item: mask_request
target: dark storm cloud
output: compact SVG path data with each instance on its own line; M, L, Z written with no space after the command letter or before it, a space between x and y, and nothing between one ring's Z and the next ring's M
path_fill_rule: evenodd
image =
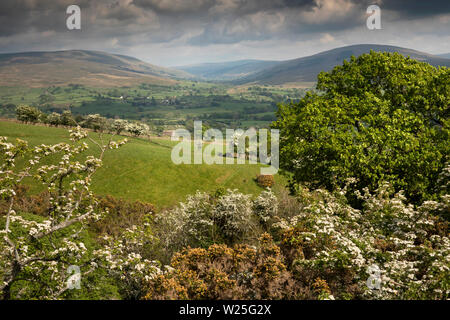
M66 17L64 14L67 7L75 1L72 0L0 0L0 36L10 36L30 31L63 31L65 28L65 21ZM76 2L82 6L87 6L90 1L86 0Z
M450 0L444 0L243 0L104 0L100 1L88 0L0 0L0 52L39 50L52 50L72 48L94 48L100 50L138 54L145 51L141 47L155 46L168 48L183 47L187 50L200 50L206 46L237 45L250 42L268 42L272 46L278 42L318 41L321 45L332 42L344 34L355 32L367 32L365 25L367 7L372 4L377 4L382 8L383 28L386 32L405 30L409 32L420 32L401 21L419 21L425 38L431 32L448 37L449 33ZM66 27L66 9L71 3L81 6L82 20L82 32L69 32ZM361 36L356 40L344 40L348 42L361 41Z
M268 1L228 1L228 5L212 7L209 12L212 17L204 28L202 33L189 40L191 45L207 45L213 43L233 43L245 40L263 40L275 37L288 39L315 33L350 29L361 24L365 17L364 1L339 1L335 2L323 0L315 1L296 1L292 0Z
M173 0L169 1L165 0L134 0L133 2L136 6L144 8L149 8L161 14L172 15L186 14L194 12L199 15L206 13L212 9L217 9L223 13L232 13L236 15L243 15L260 11L273 10L291 7L292 8L306 8L315 6L315 0L222 0L193 0L189 1L179 0Z
M396 12L402 17L409 18L427 17L432 16L450 13L450 0L425 0L421 1L401 0L392 0L390 1L383 1L381 6L384 9Z
M108 37L113 34L120 35L144 33L151 27L152 33L149 40L158 42L177 38L190 31L196 34L186 41L192 45L207 45L213 43L233 43L246 40L264 40L275 36L288 38L293 35L309 33L347 30L361 24L365 17L364 10L369 4L378 2L382 8L403 17L426 17L450 12L450 0L441 0L414 1L408 0L375 1L367 0L234 0L109 0L105 1L71 0L1 0L0 5L0 36L12 36L23 33L52 31L57 32L65 32L65 10L69 4L77 4L82 8L84 25L95 36L102 38L102 34ZM157 31L153 28L157 23L159 27Z

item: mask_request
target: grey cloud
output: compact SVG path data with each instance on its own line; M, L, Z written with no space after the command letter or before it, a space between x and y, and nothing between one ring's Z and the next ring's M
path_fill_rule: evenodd
M222 17L217 20L213 20L208 23L201 34L189 40L189 44L194 45L207 45L213 43L217 44L222 43L231 43L250 40L263 40L274 37L281 39L285 39L298 38L299 35L312 34L324 32L336 32L350 29L364 24L366 6L360 0L357 4L348 0L349 8L341 8L341 12L337 14L330 5L323 1L283 1L284 7L280 1L270 4L266 2L265 10L256 11L250 9L246 3L247 11L242 8L236 10L240 14ZM235 26L243 26L242 31ZM236 29L244 32L235 32ZM320 20L321 16L325 17Z
M201 50L203 46L237 44L251 41L273 43L285 41L317 41L326 33L329 40L344 33L351 34L355 31L361 32L365 30L366 9L369 4L378 3L382 10L383 28L390 32L405 20L422 23L423 29L407 30L412 33L426 35L433 26L440 26L439 32L445 36L449 35L448 27L450 19L441 19L445 14L450 15L450 1L446 0L251 0L105 0L101 1L85 0L0 0L0 52L10 52L20 50L55 50L63 48L73 48L115 50L124 53L146 45L152 45L172 49L178 47ZM66 29L65 22L66 17L65 10L70 3L80 5L82 12L82 32L71 32Z
M32 31L42 32L46 31L65 32L65 8L71 4L78 4L82 9L84 24L88 32L101 38L101 33L111 34L105 28L114 28L117 35L133 34L153 30L154 41L173 39L181 36L184 31L203 30L187 42L192 45L205 45L209 43L229 43L250 40L262 40L275 36L288 38L292 35L308 32L321 32L347 30L361 23L364 16L364 9L370 4L378 1L368 0L238 0L108 0L104 1L74 0L1 0L0 4L0 36L11 36ZM450 0L441 0L414 1L408 0L379 0L381 7L405 17L437 15L450 11ZM320 24L304 19L306 15L328 10L333 7L338 12L344 10L346 6L332 6L333 3L351 4L351 9L343 14L332 15L327 21L320 21ZM268 17L268 21L258 21L258 17ZM236 32L239 26L247 28L242 32ZM285 20L279 22L275 17L280 17ZM159 31L155 31L155 25L159 25ZM270 24L277 26L272 31Z
M450 0L425 0L421 1L401 0L389 0L391 1L384 0L380 6L383 10L384 9L396 12L400 17L411 18L428 17L432 16L445 14L450 13Z

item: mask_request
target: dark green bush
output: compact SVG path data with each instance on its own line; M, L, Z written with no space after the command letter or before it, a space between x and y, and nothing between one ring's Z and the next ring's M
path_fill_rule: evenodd
M293 173L293 183L303 183L312 188L325 187L330 190L338 186L343 187L350 177L358 180L350 190L361 190L367 186L371 191L376 189L380 181L389 181L397 191L404 190L407 196L412 202L417 203L433 197L437 179L447 160L450 152L449 135L450 74L449 68L435 68L430 65L395 54L372 52L350 60L328 72L322 72L318 77L317 89L321 93L309 93L296 104L280 105L274 127L280 129L280 166Z

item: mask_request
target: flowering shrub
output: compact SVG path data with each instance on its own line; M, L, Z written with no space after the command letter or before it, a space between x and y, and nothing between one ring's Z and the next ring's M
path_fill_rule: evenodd
M226 243L231 244L241 241L259 237L261 230L260 226L266 226L268 221L277 213L277 199L271 191L265 191L253 201L249 195L242 194L234 190L229 190L212 195L198 191L194 196L188 196L187 200L175 208L157 215L155 219L157 233L164 251L168 254L169 261L171 254L188 246L205 248L214 243Z
M249 195L245 195L234 191L229 190L226 194L217 199L213 212L213 219L226 243L233 243L243 238L245 234L251 232L253 222L252 219L252 202Z
M120 135L122 131L126 130L126 129L128 125L128 121L126 120L121 119L117 119L112 122L111 128L116 134Z
M98 114L89 114L91 115L87 115L87 116L82 123L83 127L92 129L96 132L102 132L106 129L107 129L108 124L107 119L103 117Z
M47 116L46 123L50 124L52 126L57 126L61 124L61 115L59 113L53 112Z
M350 178L342 189L310 191L297 186L297 199L277 197L268 189L255 198L230 189L212 194L197 192L176 208L162 212L153 219L154 207L144 203L132 203L107 197L99 200L90 191L91 177L101 164L105 150L117 148L125 142L90 141L100 148L100 157L87 156L82 162L82 153L87 150L87 133L78 128L71 131L71 143L30 147L22 139L12 143L0 136L0 292L4 299L17 298L35 298L48 299L71 296L67 289L67 268L72 265L80 266L84 288L95 288L99 283L91 280L98 272L118 286L121 297L127 299L407 299L448 299L450 290L450 243L448 235L450 168L448 162L433 183L433 201L412 204L389 183L381 183L375 191L350 187L357 182ZM107 234L98 245L91 243L86 227L89 221L97 220L107 212L108 216L103 223L90 224L92 230ZM37 180L46 190L37 196L25 197L24 180ZM349 201L350 189L361 206L352 206ZM170 268L162 265L170 262Z
M25 123L33 123L38 122L41 116L41 113L37 108L29 106L23 105L21 105L16 108L16 111L17 119Z
M18 139L15 144L8 142L6 138L0 136L0 197L9 204L0 216L0 291L5 299L16 298L37 297L50 299L59 297L67 290L66 271L71 264L79 266L83 275L89 274L97 267L90 259L85 243L80 240L83 229L88 221L98 219L102 213L96 210L96 200L90 189L92 175L101 165L103 156L106 150L118 147L127 141L116 142L112 141L96 143L100 150L100 157L87 156L84 162L77 161L81 153L88 149L87 142L81 141L87 137L87 133L78 128L70 131L71 143L60 143L52 146L44 145L29 147L25 141ZM49 206L47 214L39 217L15 211L14 206L16 192L25 178L36 180L44 185L49 195ZM43 164L49 156L61 158L57 164Z
M277 216L278 212L278 200L274 193L269 190L264 190L253 202L253 211L259 219L260 224L267 230L269 226L273 223L273 219Z
M84 128L88 128L93 130L96 132L102 132L107 131L119 135L125 131L136 137L150 134L150 127L146 124L141 122L135 121L132 122L124 119L108 119L98 114L89 114L85 116L76 116L77 121L76 122L70 111L66 110L61 114L54 112L47 114L34 107L26 106L22 106L16 107L16 116L18 120L27 123L34 123L38 122L47 124L51 126L57 126L61 125L66 126L75 126L79 125Z
M115 237L107 235L103 237L105 244L101 249L95 251L94 254L101 262L101 266L107 270L108 274L114 278L119 286L119 292L124 299L138 299L142 298L143 294L144 283L149 281L159 274L162 274L162 269L159 262L149 259L146 255L150 250L153 244L156 240L151 233L150 223L147 221L139 226L133 226L127 229L121 234Z
M70 110L66 110L61 114L59 124L66 126L72 127L77 125L74 119Z
M438 208L449 210L449 202L447 198L441 203L427 201L417 208L405 203L405 198L402 193L393 194L392 187L388 184L383 184L374 195L366 191L358 196L363 200L364 208L360 211L348 205L343 197L345 190L335 196L323 190L318 190L303 200L308 203L298 215L288 220L281 220L274 225L283 231L281 246L288 266L300 281L306 285L312 283L319 277L327 281L334 296L340 298L353 298L358 297L392 299L447 299L450 291L450 246L447 223L431 213ZM367 281L371 276L370 271L373 266L380 269L380 289L368 288Z
M186 202L182 203L177 207L171 210L156 215L155 220L157 231L164 252L167 252L166 260L170 260L172 253L181 249L187 246L198 247L203 247L212 244L214 237L213 200L209 194L198 192L196 194L188 197Z
M125 130L131 134L137 137L143 135L148 134L149 130L149 126L143 123L131 122L132 123L128 122L125 125Z

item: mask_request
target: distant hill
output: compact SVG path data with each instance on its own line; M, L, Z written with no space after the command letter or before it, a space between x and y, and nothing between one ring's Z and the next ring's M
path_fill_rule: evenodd
M87 85L97 87L125 86L143 82L150 83L166 84L175 83L174 79L192 77L185 72L156 66L131 57L95 51L75 50L67 51L43 52L31 52L0 54L0 86L18 86L41 87L53 85L65 85L70 83Z
M173 68L184 71L195 76L200 79L207 80L232 80L251 75L278 64L278 61L250 60L240 60L236 61L215 63L206 63L175 67Z
M96 87L133 86L140 83L169 84L175 83L177 79L191 79L229 81L237 85L248 84L289 85L312 85L320 71L328 71L353 55L358 56L371 50L386 52L398 52L406 56L438 66L438 65L450 67L450 60L447 55L437 56L405 48L382 45L370 45L366 44L343 47L319 53L311 56L285 61L243 60L219 63L209 63L171 68L166 68L153 65L132 57L96 51L76 50L45 52L31 52L0 54L0 86L12 86L45 87L52 85L80 84Z
M447 54L442 54L436 55L439 57L446 58L450 59L450 53L445 53Z
M310 56L276 63L274 66L266 68L260 71L233 81L236 84L244 84L251 83L277 85L293 83L308 83L315 82L318 74L322 71L330 71L334 66L342 64L344 59L349 59L352 55L358 56L371 50L379 52L398 52L405 56L409 56L414 59L428 63L434 66L445 66L450 67L450 59L429 54L409 49L394 46L365 44L363 45L355 45L338 48L323 52Z

